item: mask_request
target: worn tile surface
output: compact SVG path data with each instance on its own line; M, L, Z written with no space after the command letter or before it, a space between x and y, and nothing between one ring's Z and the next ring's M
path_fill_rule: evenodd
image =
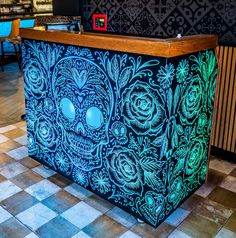
M9 138L5 136L0 134L0 144L8 141L9 139Z
M30 231L27 227L20 223L17 219L13 218L11 218L0 224L0 230L1 238L22 238L29 234L30 232Z
M17 142L10 140L6 142L0 144L0 152L7 152L16 148L20 147L20 143L19 145Z
M121 236L127 229L123 226L118 223L112 219L104 215L102 216L101 216L93 222L91 223L83 229L84 232L94 238L102 238L100 237L107 238L112 238Z
M8 178L3 177L5 176L0 175L0 183L6 180Z
M50 178L48 177L52 176L56 174L56 172L52 170L51 169L46 167L42 165L41 165L39 166L38 166L32 169L32 170L40 175L45 178Z
M28 169L19 163L17 162L13 162L15 163L10 163L0 168L0 174L9 179L14 177L28 170Z
M235 232L236 234L236 210L230 217L227 221L225 225L226 228L230 229L230 230Z
M229 208L227 208L221 205L220 204L210 200L205 200L204 203L201 204L197 206L196 207L193 211L193 213L203 217L219 225L223 225L233 213L233 210Z
M2 134L5 133L14 129L16 129L16 127L12 125L8 125L10 126L1 127L0 129L0 133Z
M1 202L0 205L14 216L22 212L31 207L37 203L38 203L38 200L33 197L24 191L20 191L22 192L17 193L9 198L6 199Z
M13 140L20 144L24 146L25 145L27 145L27 137L24 133L24 135L16 138Z
M83 228L92 222L100 216L102 215L102 213L94 208L85 203L85 202L82 201L80 202L63 213L60 215L63 217L73 224L80 228L81 229ZM79 218L78 216L79 213Z
M214 158L210 160L209 167L211 169L213 169L220 172L225 174L229 174L236 168L236 164L233 164L224 160L216 159L218 158Z
M0 224L4 222L10 218L13 216L6 210L2 207L0 205Z
M192 237L181 231L177 229L173 231L168 237L169 238L192 238Z
M57 215L56 213L47 207L40 203L39 203L35 205L17 215L16 218L26 225L31 229L35 231L37 229L48 222L52 219L56 217Z
M25 135L25 132L19 128L15 128L15 129L5 132L4 135L9 138L14 139L19 137Z
M55 174L48 178L48 180L52 182L62 188L63 188L70 185L71 183L72 185L72 181L63 176L59 174Z
M136 234L129 230L127 231L118 238L142 238L140 236Z
M26 157L21 160L19 162L26 167L30 169L31 169L40 165L40 163L35 160L34 160L29 157Z
M229 230L225 228L222 228L216 236L215 238L235 238L236 237L236 233Z
M91 238L91 237L82 231L80 231L80 232L73 236L72 238Z
M42 203L54 211L60 214L78 203L80 200L76 197L69 193L63 190L62 190L51 196L46 199L44 199Z
M182 221L186 219L186 218L190 213L190 212L182 208L178 208L164 221L170 225L177 227Z
M222 182L220 185L220 187L224 188L233 192L236 193L236 177L231 176L227 176Z
M91 206L95 208L103 213L105 213L114 207L114 205L113 205L109 202L105 200L94 194L90 196L85 199L84 201Z
M82 200L83 200L88 197L92 195L92 194L94 194L89 191L74 183L72 183L72 184L64 188L64 190L68 192Z
M117 207L114 207L114 208L107 212L106 215L110 217L119 223L128 228L132 227L137 221L136 220L133 216L121 209Z
M27 147L23 146L22 146L20 147L19 147L8 152L6 152L8 155L16 160L20 160L28 156L28 151Z
M145 224L141 224L137 223L131 228L131 232L132 231L142 237L149 238L167 238L170 234L175 228L172 226L164 222L163 222L155 229L148 225L144 223Z
M58 237L63 238L70 238L74 235L78 233L80 229L72 224L62 217L58 216L53 219L36 230L36 234L41 238L54 238Z
M223 205L224 206L231 208L236 208L236 193L233 192L223 188L219 187L217 187L214 191L213 190L209 196L209 199L219 203Z
M236 167L230 174L231 176L236 177Z
M13 159L7 155L3 153L0 153L0 168L4 167L4 166L9 164L15 162L14 159Z
M201 216L194 214L190 214L180 225L178 228L179 229L185 233L193 237L210 238L215 236L220 229L221 226L216 224L215 222L210 221L207 219Z
M15 185L15 184L8 180L1 182L0 185L0 202L5 199L12 196L13 195L21 191L22 189Z
M144 223L139 223L134 217L105 200L69 180L50 169L46 168L38 162L28 157L25 130L25 121L9 126L0 128L0 238L70 238L138 238L142 237L149 238L236 238L236 165L213 157L210 166L207 181L196 193L191 196L171 215L155 229Z
M60 190L60 187L59 187L51 182L47 180L43 180L31 186L24 190L36 198L40 201L41 201L46 198L54 194Z
M30 170L27 171L22 173L10 179L12 182L21 188L24 189L39 182L39 181L43 180L43 177L39 176L41 175L36 174Z

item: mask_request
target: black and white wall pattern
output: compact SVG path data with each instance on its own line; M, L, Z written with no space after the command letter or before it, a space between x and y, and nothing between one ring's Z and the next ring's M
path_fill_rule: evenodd
M236 0L84 0L85 2L84 6L85 28L87 30L92 30L92 15L95 13L104 13L108 15L108 31L124 34L163 37L175 37L179 32L183 35L208 34L215 34L219 35L221 44L228 45L236 45Z

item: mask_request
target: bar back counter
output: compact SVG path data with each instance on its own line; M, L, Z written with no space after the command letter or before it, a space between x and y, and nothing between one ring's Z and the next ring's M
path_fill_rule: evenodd
M217 36L201 35L186 37L179 39L156 39L89 33L76 34L68 32L46 31L40 28L21 30L22 42L23 69L24 73L29 156L95 193L147 223L156 227L186 199L205 182L208 164L208 154L217 72L217 62L214 51L217 44Z

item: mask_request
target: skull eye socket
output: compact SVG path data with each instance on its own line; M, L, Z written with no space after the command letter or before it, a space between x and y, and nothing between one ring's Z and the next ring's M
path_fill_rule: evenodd
M153 198L150 196L149 195L146 199L148 205L151 206L155 203Z
M74 120L75 118L76 113L75 112L75 108L73 104L70 99L66 98L63 98L60 103L61 110L63 114L63 116L69 120Z
M88 126L92 129L97 129L101 127L104 121L103 115L101 110L99 108L95 107L91 107L87 110L86 115L86 122Z

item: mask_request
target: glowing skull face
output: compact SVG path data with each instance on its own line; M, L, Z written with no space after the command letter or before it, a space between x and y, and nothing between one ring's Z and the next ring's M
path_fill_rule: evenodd
M154 225L159 221L157 220L161 220L162 211L164 206L164 198L162 194L158 194L152 191L148 191L145 195L145 202L140 208L141 211L144 216L148 220Z
M102 147L108 143L108 129L112 110L110 100L110 88L106 77L100 68L99 68L92 62L85 59L77 58L70 58L60 62L54 71L53 78L55 78L53 87L56 100L57 112L57 122L62 131L63 145L65 153L67 153L72 162L75 166L87 171L91 170L100 166L102 159Z

